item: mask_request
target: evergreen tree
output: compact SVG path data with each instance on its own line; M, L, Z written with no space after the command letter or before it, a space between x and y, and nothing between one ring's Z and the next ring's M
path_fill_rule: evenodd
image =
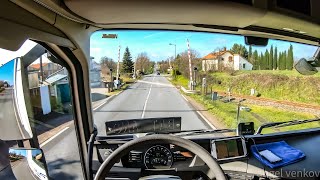
M270 70L274 70L273 63L273 46L272 44L270 50L269 63L269 68Z
M249 62L253 63L252 54L253 56L252 51L252 47L250 44L249 48L248 57Z
M122 71L125 73L131 73L133 70L133 64L131 54L128 47L126 47L123 57L122 67Z
M283 70L286 70L287 68L287 53L285 50L283 53Z
M285 63L283 57L283 52L280 52L279 55L279 63L278 61L279 66L279 70L285 70Z
M240 44L235 43L230 50L233 54L238 54L244 57L244 58L248 58L248 52L245 46Z
M263 69L269 69L269 51L267 50L266 49L264 57L264 61L265 65L264 64L265 68Z
M278 53L277 55L278 51L277 53L277 47L275 47L273 61L273 68L276 70L278 70Z
M257 50L255 50L252 56L253 62L253 69L255 70L259 69L259 59Z
M288 50L287 58L286 65L286 69L291 70L292 70L294 61L293 58L293 47L291 44Z
M264 68L263 60L264 61L263 53L261 51L259 59L259 70L263 70Z

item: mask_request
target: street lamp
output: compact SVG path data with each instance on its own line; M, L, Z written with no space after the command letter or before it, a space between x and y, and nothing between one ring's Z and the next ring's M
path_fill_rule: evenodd
M169 45L173 45L175 48L175 54L174 59L176 59L176 44L170 43L169 44ZM172 68L170 63L170 59L169 62L170 70Z

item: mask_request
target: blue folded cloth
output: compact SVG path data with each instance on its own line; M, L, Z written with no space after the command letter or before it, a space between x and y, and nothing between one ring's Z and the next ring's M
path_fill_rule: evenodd
M276 168L285 166L299 161L305 158L305 154L300 150L297 149L290 146L284 141L278 141L280 142L275 142L262 144L252 145L251 147L251 151L256 159L257 159L262 163L271 168ZM272 152L274 154L282 159L281 161L276 162L272 163L270 162L259 154L259 152L264 150L268 150Z

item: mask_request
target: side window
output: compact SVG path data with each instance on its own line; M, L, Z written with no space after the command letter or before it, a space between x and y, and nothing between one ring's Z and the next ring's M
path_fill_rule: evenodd
M246 68L246 64L244 62L243 67L244 70Z
M29 50L21 54L13 54L16 52L11 52L13 56L20 57L23 70L23 75L25 83L24 92L27 100L26 103L29 120L33 134L33 138L29 140L19 141L15 141L5 142L11 147L17 147L19 146L41 148L43 151L48 169L48 175L54 179L83 179L82 171L76 135L74 123L74 118L70 80L70 75L62 60L50 53L49 51L38 44L32 43L32 47L25 47L26 44L30 45L30 40L21 47ZM20 166L16 166L16 161L12 166L13 171L19 171ZM34 56L35 53L39 56ZM19 178L16 179L25 179Z

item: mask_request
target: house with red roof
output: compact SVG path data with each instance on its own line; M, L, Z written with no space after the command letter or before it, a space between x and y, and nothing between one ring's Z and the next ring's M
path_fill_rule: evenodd
M224 50L217 52L210 53L202 58L202 70L205 71L214 70L212 71L235 70L252 70L253 66L247 59L238 54L234 54L230 51L229 51L225 49Z

